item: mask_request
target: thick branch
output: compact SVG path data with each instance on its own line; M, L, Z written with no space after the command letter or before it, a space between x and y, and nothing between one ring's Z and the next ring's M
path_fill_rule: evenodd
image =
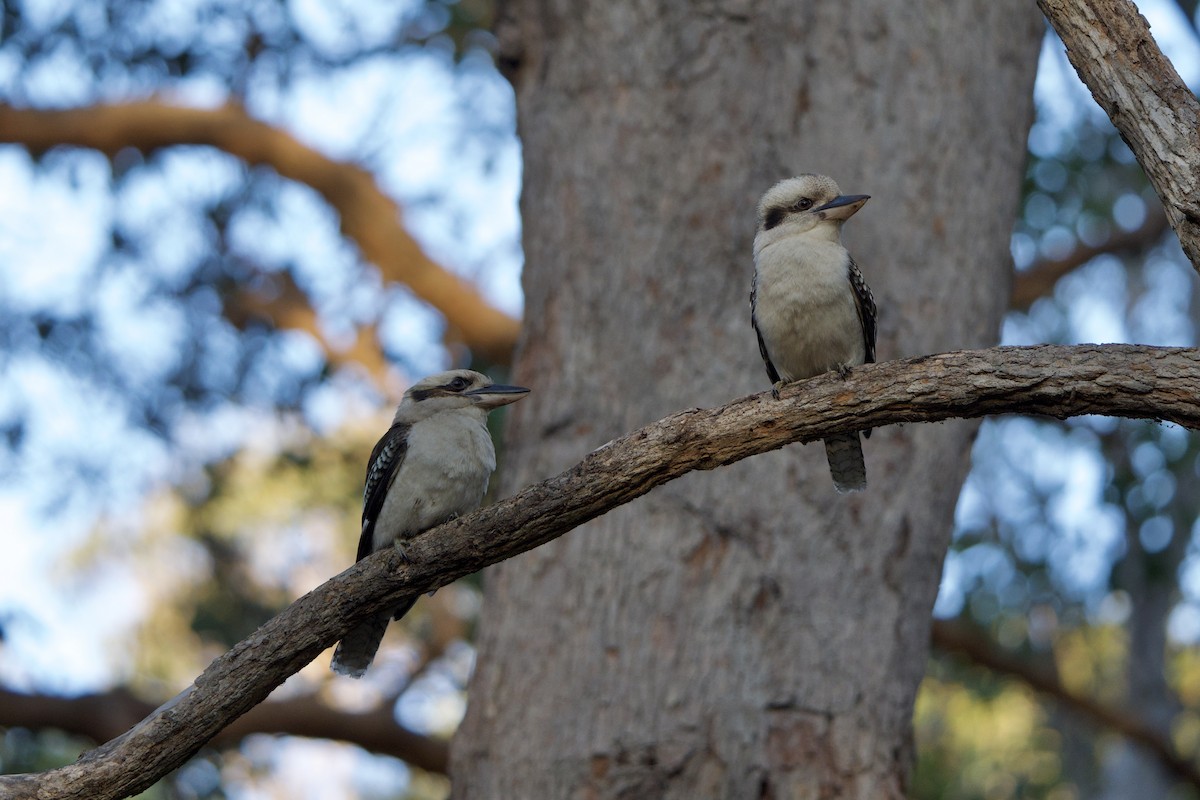
M1091 246L1080 243L1064 258L1039 260L1033 263L1028 269L1015 273L1009 308L1020 311L1028 310L1035 300L1050 294L1059 280L1066 275L1101 255L1108 254L1141 252L1157 244L1169 227L1167 218L1160 206L1149 208L1143 224L1133 231L1115 233L1099 245Z
M427 771L446 774L448 762L448 743L412 732L396 721L391 703L384 703L368 712L350 713L331 708L315 697L305 696L259 704L220 732L210 743L217 747L232 746L248 735L259 733L334 739L354 744L378 754L393 756ZM22 694L0 688L0 727L22 727L32 729L54 728L98 742L105 742L119 735L153 712L155 707L123 688L103 693L74 697Z
M187 144L214 146L251 164L268 166L282 176L313 187L339 212L343 233L356 242L367 259L378 266L385 280L401 282L444 315L450 327L468 346L491 362L508 363L520 323L487 303L473 286L436 264L403 228L400 209L378 186L369 172L354 164L332 160L283 131L249 117L239 105L229 104L213 110L172 106L153 101L53 111L21 109L0 105L0 142L22 144L35 153L66 145L95 149L111 157L126 147L146 151Z
M1200 271L1200 104L1152 38L1149 26L1131 0L1039 0L1039 6L1067 48L1068 58L1085 84L1129 145L1163 203L1168 217L1192 265Z
M932 630L933 645L942 651L963 655L973 662L994 671L1015 677L1027 683L1035 690L1045 694L1099 725L1112 730L1145 747L1176 777L1200 789L1200 772L1194 764L1180 755L1168 735L1157 730L1138 716L1133 710L1117 709L1070 691L1054 676L1030 666L1018 658L999 649L989 641L970 632L959 625L935 620Z
M408 564L392 547L373 555L307 594L211 664L190 687L123 736L81 756L74 764L41 774L0 778L0 788L10 798L121 798L142 790L182 763L226 725L264 699L276 687L338 639L356 620L392 607L399 596L427 591L547 542L690 471L712 469L789 444L862 428L1009 413L1047 414L1060 417L1089 414L1161 419L1200 429L1200 352L1194 349L1088 345L1005 348L935 355L858 367L845 379L833 373L786 387L777 402L768 392L741 398L719 408L684 410L597 448L567 472L526 488L511 498L444 525L407 543Z

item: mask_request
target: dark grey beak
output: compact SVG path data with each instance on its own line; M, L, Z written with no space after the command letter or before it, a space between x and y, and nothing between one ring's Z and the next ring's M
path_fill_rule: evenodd
M813 210L822 219L843 220L847 219L859 210L870 199L870 195L842 195Z
M529 393L531 389L513 385L491 385L463 393L464 396L470 397L475 405L489 410L515 402Z

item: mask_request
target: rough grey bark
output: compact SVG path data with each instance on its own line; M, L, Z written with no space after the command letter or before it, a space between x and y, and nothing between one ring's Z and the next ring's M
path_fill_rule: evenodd
M848 192L874 195L845 235L880 303L879 359L994 343L1009 291L1008 239L1020 183L1041 25L1036 9L1026 3L848 2L569 3L564 0L513 0L498 22L502 61L514 79L525 157L526 326L514 376L536 390L509 419L506 490L553 473L613 437L675 407L710 404L767 385L747 317L754 202L776 179L806 171L828 173ZM712 474L690 476L489 574L477 666L466 719L451 753L456 797L901 797L911 762L910 714L927 653L930 613L974 426L956 424L879 429L865 445L870 489L852 499L835 496L819 448L791 448Z

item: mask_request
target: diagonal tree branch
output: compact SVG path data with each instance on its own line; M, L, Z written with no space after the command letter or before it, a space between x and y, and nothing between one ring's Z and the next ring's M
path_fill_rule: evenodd
M1147 23L1131 0L1041 0L1037 3L1064 44L1073 67L1130 147L1161 199L1171 225L1192 265L1200 271L1200 171L1200 103L1156 44Z
M35 154L63 145L92 148L112 157L125 148L147 151L188 144L216 147L251 164L268 166L284 177L307 185L320 193L340 215L342 232L357 243L365 257L379 268L385 280L405 283L415 295L441 311L450 327L472 349L491 362L508 363L521 323L490 305L471 284L437 265L403 228L401 211L393 200L383 193L369 172L354 164L334 160L303 144L289 134L250 117L238 104L228 104L216 109L186 108L153 100L115 105L102 105L64 110L17 109L0 104L0 142L22 144Z
M958 654L985 668L1015 677L1101 726L1110 729L1147 748L1176 777L1200 789L1200 770L1190 761L1179 754L1170 738L1139 717L1135 710L1114 708L1068 690L1057 677L1030 666L1015 656L1001 650L988 640L957 624L935 619L932 628L932 643L943 652Z
M397 597L426 591L539 546L690 471L714 469L791 443L864 428L1009 413L1047 414L1059 417L1094 414L1167 420L1200 429L1200 350L1120 345L1085 345L993 349L942 354L857 367L846 379L833 373L786 387L777 402L767 393L743 397L717 408L684 410L601 446L568 471L527 488L511 498L434 529L406 544L407 562L391 547L368 558L308 593L211 664L191 686L120 737L84 754L73 764L44 773L0 778L0 793L7 798L73 798L95 800L125 797L144 789L183 762L233 720L241 716L340 637L355 621L393 606Z
M1059 280L1068 274L1099 256L1104 254L1135 253L1145 251L1159 242L1170 226L1160 205L1148 209L1146 219L1139 227L1131 231L1114 233L1100 245L1091 246L1080 243L1067 255L1058 259L1047 259L1035 261L1028 269L1015 273L1009 307L1013 310L1022 311L1028 310L1035 300L1050 294Z

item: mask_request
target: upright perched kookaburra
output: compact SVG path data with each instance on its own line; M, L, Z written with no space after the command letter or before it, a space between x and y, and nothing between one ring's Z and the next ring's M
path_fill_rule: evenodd
M453 370L419 380L404 394L391 427L373 448L366 475L361 533L357 553L357 561L391 544L401 547L406 540L480 506L496 463L494 444L485 422L489 411L520 399L530 390L517 386L495 385L488 376L469 370ZM337 673L361 678L373 659L390 619L400 619L418 598L405 597L395 609L366 620L347 633L335 650L331 666Z
M754 242L755 273L751 295L752 322L757 334L760 351L776 395L783 384L835 370L845 375L851 367L875 361L876 309L872 294L855 262L841 242L841 225L867 202L868 195L841 195L837 184L827 176L808 174L780 181L765 194L758 205L758 227ZM867 476L858 432L825 438L826 453L835 487L840 493L865 489Z

